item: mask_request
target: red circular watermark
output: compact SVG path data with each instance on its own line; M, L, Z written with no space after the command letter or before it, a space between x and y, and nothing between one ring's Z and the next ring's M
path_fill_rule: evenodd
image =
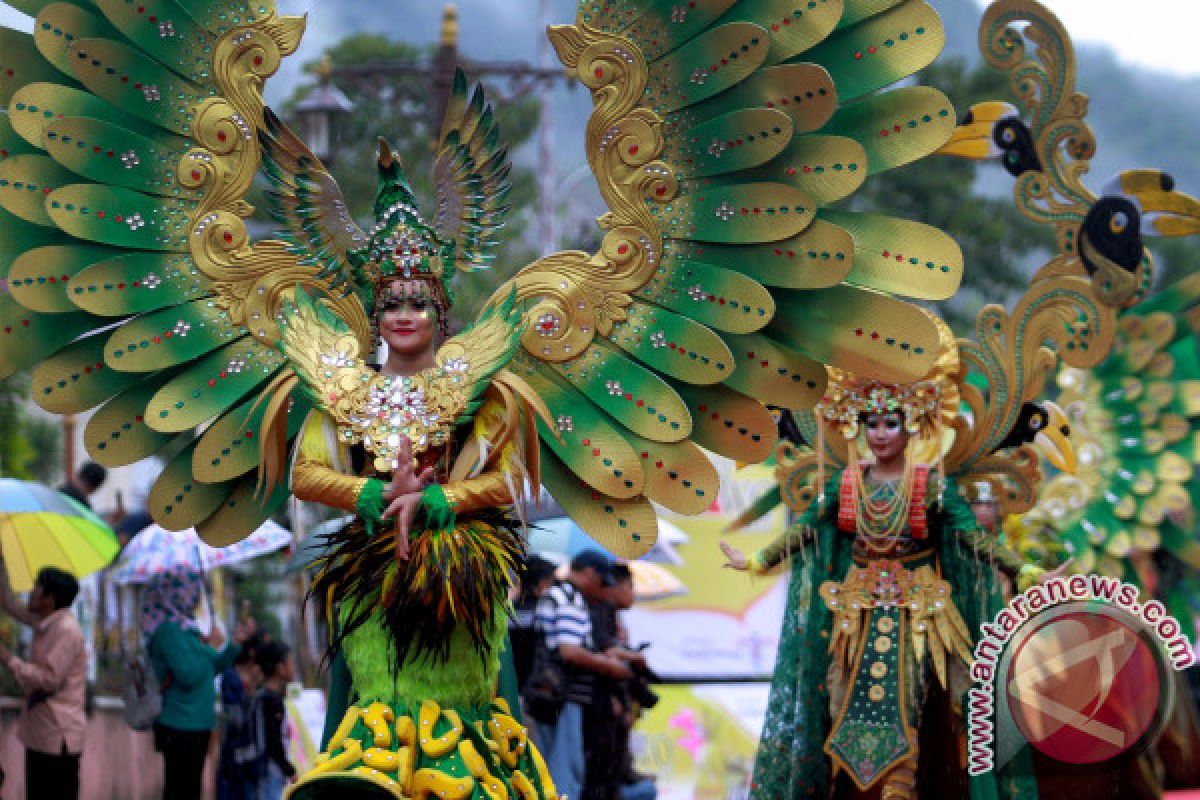
M1063 614L1040 624L1014 649L1006 680L1008 704L1014 721L1024 738L1042 753L1060 761L1075 764L1093 764L1119 756L1141 743L1158 715L1162 696L1161 661L1150 645L1133 627L1112 616L1082 611Z

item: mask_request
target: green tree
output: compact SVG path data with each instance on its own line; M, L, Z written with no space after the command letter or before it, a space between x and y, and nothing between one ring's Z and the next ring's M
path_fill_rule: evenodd
M1029 220L1018 211L1010 194L990 197L977 187L977 175L981 166L1011 183L997 164L983 164L959 158L937 155L869 178L862 190L849 199L850 207L921 221L944 230L958 241L964 252L965 270L961 292L937 309L958 335L973 335L974 317L984 303L1010 304L1014 297L1027 286L1033 270L1044 261L1055 244L1050 230ZM945 91L961 116L974 102L1011 99L1006 77L985 66L969 70L961 59L949 59L929 67L919 75L919 82Z
M28 411L29 383L28 374L22 373L0 380L0 476L51 482L59 477L58 466L62 461L54 455L61 452L61 430L55 422L34 416Z
M437 102L429 76L419 75L390 78L385 84L369 74L369 65L391 61L418 61L431 59L434 49L419 47L376 34L351 34L324 51L335 67L363 67L363 78L338 82L338 86L354 104L354 111L341 121L340 144L329 168L343 190L352 215L364 226L369 225L376 188L376 140L384 136L399 158L428 219L431 215L435 193L430 176L435 153L433 143L438 132L429 121L428 109ZM510 179L513 185L507 201L512 210L501 233L499 251L492 270L457 276L455 322L462 324L472 320L481 303L496 285L536 257L523 238L536 195L535 178L530 168L514 165ZM538 124L539 102L531 98L498 102L499 93L485 86L499 124L502 140L509 144L510 154L530 139ZM295 91L283 109L286 117L313 87L304 85ZM313 70L319 62L310 62L306 67Z

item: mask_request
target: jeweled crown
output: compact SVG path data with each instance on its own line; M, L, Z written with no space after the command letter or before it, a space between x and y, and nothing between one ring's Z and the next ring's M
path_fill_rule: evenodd
M375 222L366 245L350 254L358 260L374 292L372 303L380 296L382 284L397 279L429 280L440 286L447 306L453 303L449 283L454 271L454 243L441 241L432 227L426 223L419 213L415 197L397 159L384 140L379 139L379 185L374 210Z

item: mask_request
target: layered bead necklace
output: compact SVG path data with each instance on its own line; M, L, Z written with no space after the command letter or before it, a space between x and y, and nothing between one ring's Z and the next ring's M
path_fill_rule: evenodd
M890 481L876 483L873 487L868 485L863 470L857 470L856 481L856 534L869 550L876 552L888 552L892 550L907 527L912 497L914 468L911 461L907 461L902 475L895 484Z

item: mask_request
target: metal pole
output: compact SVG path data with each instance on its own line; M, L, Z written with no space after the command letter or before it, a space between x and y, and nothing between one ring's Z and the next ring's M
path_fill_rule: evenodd
M76 431L76 420L74 414L67 414L62 419L63 432L64 458L63 466L65 471L64 483L69 483L74 477L76 453L75 443Z
M547 255L557 250L559 241L554 204L556 176L554 161L554 116L551 102L554 85L553 81L539 81L539 98L541 102L538 139L539 153L538 175L539 179L539 206L538 210L540 255ZM540 0L540 16L542 27L539 42L539 68L553 68L555 56L545 31L551 24L550 0Z

